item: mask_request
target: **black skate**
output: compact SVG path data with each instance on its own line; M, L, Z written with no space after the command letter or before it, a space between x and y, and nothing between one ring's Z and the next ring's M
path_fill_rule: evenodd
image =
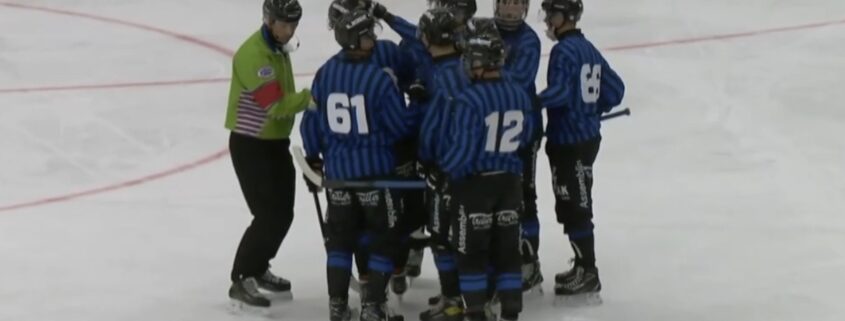
M474 313L470 313L466 314L465 321L497 321L498 319L497 315L493 312L491 307L489 304L484 307L483 311L478 311Z
M411 278L418 278L421 274L421 266L424 256L424 249L411 249L409 253L408 259L405 268L407 276Z
M268 269L266 272L256 279L259 288L273 293L268 296L268 299L289 301L293 299L291 291L291 283L286 279L275 275Z
M544 279L541 271L539 262L533 262L535 263L522 264L522 279L523 283L522 286L524 294L532 294L536 293L540 295L543 295L542 283Z
M350 321L356 317L357 311L350 308L348 304L348 300L343 298L331 298L330 301L330 321Z
M443 295L441 294L437 294L439 295L433 296L428 298L428 304L430 308L432 308L439 304L439 302L443 299Z
M360 317L360 321L404 321L404 317L401 315L395 315L390 312L387 307L386 303L371 303L364 303L362 309Z
M448 298L440 297L434 305L430 309L420 313L419 317L421 321L461 321L464 317L461 298Z
M556 283L555 288L556 300L555 305L572 306L597 305L601 304L602 300L600 295L601 285L597 268L593 267L589 268L581 266L576 264L572 269L566 272L557 274L555 278Z
M390 285L391 291L395 294L401 299L403 295L407 292L408 288L408 282L404 271L399 273L394 273L391 277L390 281Z
M256 308L261 309L270 307L271 301L258 291L258 284L255 278L250 277L233 283L229 290L228 294L232 302L232 308L239 310L252 310ZM260 309L255 311L260 312Z

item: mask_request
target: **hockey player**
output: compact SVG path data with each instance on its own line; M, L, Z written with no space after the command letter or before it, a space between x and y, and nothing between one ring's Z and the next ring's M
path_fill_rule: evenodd
M413 63L416 67L413 82L409 84L406 90L410 99L410 107L414 110L423 111L433 95L429 88L432 84L432 71L435 66L426 44L421 41L419 28L401 17L393 15L382 5L376 1L362 0L366 2L367 6L376 17L386 22L402 39L399 46L408 53ZM459 27L453 33L457 32L475 13L477 9L475 0L436 0L429 3L431 8L442 8L452 10ZM420 230L411 235L411 248L408 258L407 274L411 276L419 276L421 272L420 266L422 262L425 237ZM419 200L422 196L410 192L408 196L414 200ZM407 202L410 208L425 208L412 202ZM418 165L418 172L424 176L425 169ZM409 222L414 227L425 222ZM421 213L412 213L412 216L417 217ZM423 115L424 111L418 114Z
M400 88L407 91L414 78L415 61L410 54L390 40L378 39L370 59L371 63L381 67L387 73L391 76ZM329 28L333 29L338 20L345 15L355 10L365 10L373 14L373 3L366 0L334 0L329 7L328 14ZM408 177L413 175L415 161L412 148L402 148L415 139L413 135L397 144L397 154L401 156L401 160L397 161L397 172L402 177ZM371 235L364 233L359 241L359 246L355 254L355 261L358 268L360 283L367 283L366 268L368 259L367 250L372 239ZM403 263L408 260L407 251L401 252L397 258L397 271L391 281L391 289L396 293L402 295L407 289L407 283ZM403 195L403 209L413 210L422 207L422 199L415 203L412 198L413 191L405 191ZM421 217L416 224L413 220L403 220L410 225L422 225L424 221ZM418 217L423 214L402 216ZM415 128L420 121L415 121ZM412 134L418 130L411 130ZM409 243L403 242L406 247ZM409 225L408 229L413 229Z
M555 293L563 300L594 304L601 302L600 296L601 284L595 262L594 229L591 191L593 183L592 167L598 152L601 139L599 117L621 103L624 93L624 84L600 53L576 26L583 11L582 0L544 0L542 4L548 36L557 41L551 53L548 74L548 87L538 95L547 110L548 122L546 152L549 158L552 174L552 182L556 203L555 207L558 222L562 223L575 255L574 266L569 271L555 275Z
M536 33L525 21L529 8L529 0L496 0L494 12L495 21L499 31L508 48L508 54L504 69L512 80L522 85L531 97L536 96L536 89L535 82L540 63L541 45L539 38ZM543 280L537 253L539 245L539 222L537 214L535 179L536 157L540 146L542 135L542 126L535 126L537 131L534 135L537 139L520 150L524 165L523 180L523 194L524 210L521 222L522 229L523 281L523 290L529 290L540 285ZM531 115L535 124L542 124L542 111L538 109Z
M375 21L366 11L356 10L341 17L334 26L335 39L343 49L318 70L312 86L312 93L316 104L315 108L307 110L302 120L301 131L308 161L313 170L325 170L325 178L336 180L362 180L392 176L396 165L394 143L410 134L412 117L398 88L389 75L378 66L370 62L376 43L374 29ZM386 285L394 269L395 245L401 237L397 230L402 218L397 213L400 200L396 192L389 189L341 189L327 190L329 197L327 224L327 276L330 300L330 319L334 321L349 320L352 314L348 304L348 291L352 262L352 256L362 232L358 223L363 221L373 237L370 251L367 293L363 298L361 321L384 321L389 319L386 303Z
M269 272L269 262L276 254L292 223L295 194L295 171L289 149L290 142L289 138L296 114L305 109L312 98L308 90L296 91L288 48L302 14L302 9L297 0L265 0L263 6L263 26L243 43L234 56L232 79L225 127L231 131L229 145L233 165L242 191L254 220L244 233L237 250L231 274L232 285L229 290L229 297L239 304L260 307L270 307L270 300L258 291L258 287L275 292L289 292L291 288L290 282Z
M419 157L427 172L428 189L426 194L429 220L429 230L432 235L432 247L441 287L441 296L431 309L420 314L420 319L424 321L433 320L451 320L458 321L463 318L455 257L448 240L450 221L443 196L446 192L445 178L437 166L435 161L446 145L438 143L447 136L448 124L452 111L450 108L452 100L461 90L469 85L469 79L464 72L456 42L455 31L460 23L453 11L445 8L434 8L423 14L419 22L419 37L433 60L433 65L429 73L430 79L425 81L433 98L425 108L425 117L421 126Z
M442 169L450 176L452 220L451 240L458 254L458 268L466 318L471 321L494 320L490 314L488 295L488 277L494 279L497 294L501 303L501 319L515 321L522 309L522 288L519 221L522 204L521 181L523 166L517 150L530 143L534 125L530 116L534 108L531 98L521 86L502 77L502 69L505 63L505 45L491 19L475 19L468 24L462 60L472 82L470 86L457 96L454 103L455 116L450 125L450 143L439 161ZM493 267L494 275L487 275L488 264Z

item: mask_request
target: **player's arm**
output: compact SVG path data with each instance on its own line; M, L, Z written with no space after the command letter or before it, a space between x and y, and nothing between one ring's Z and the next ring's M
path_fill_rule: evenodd
M314 95L313 100L318 104L314 104L305 110L300 126L300 134L302 138L306 157L310 159L319 158L322 151L322 133L320 123L324 117L321 111L325 109L318 97L320 91L318 82L319 76L319 72L312 85L312 89L311 91Z
M451 122L449 130L451 141L441 161L441 166L444 172L449 173L454 173L471 163L475 162L479 147L483 144L484 130L484 120L476 113L475 108L459 101L455 105L455 116Z
M565 107L566 103L573 91L571 79L575 75L573 65L569 63L563 54L552 55L556 58L551 61L549 66L553 71L549 80L549 86L539 94L539 98L543 106L547 108L558 108Z
M623 81L619 75L610 66L605 59L603 62L602 71L601 88L599 100L597 102L599 110L603 113L609 112L613 108L621 104L623 98L625 93L625 86Z
M513 49L512 55L513 59L510 63L506 64L505 69L514 81L526 88L535 82L540 63L541 49L541 45L539 40L536 36L530 35L526 35L518 47ZM533 95L536 93L528 93Z
M437 94L431 101L426 109L421 126L419 138L419 156L424 161L432 161L436 155L437 140L441 138L436 135L440 132L441 120L440 114L447 108L442 104L446 104L446 100L442 94Z
M282 84L277 78L278 73L290 73L290 70L276 70L268 59L257 59L253 56L249 57L243 56L236 56L234 63L234 76L244 88L240 100L240 104L249 104L257 106L273 117L291 117L305 109L310 101L310 93L307 89L300 92L285 92Z

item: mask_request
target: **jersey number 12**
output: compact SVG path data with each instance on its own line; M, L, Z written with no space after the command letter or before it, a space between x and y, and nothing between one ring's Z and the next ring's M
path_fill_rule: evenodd
M492 112L484 119L487 126L487 135L485 149L488 152L495 152L506 153L516 151L520 146L520 142L519 137L523 130L523 126L524 116L522 111L514 110L504 112L500 122L501 112ZM504 129L501 139L498 134L501 129Z
M340 134L350 134L352 130L352 119L351 110L354 109L355 113L355 120L357 124L357 130L358 134L368 134L369 130L367 121L365 99L363 95L357 95L350 98L347 94L341 93L333 93L328 96L327 107L327 118L331 131Z

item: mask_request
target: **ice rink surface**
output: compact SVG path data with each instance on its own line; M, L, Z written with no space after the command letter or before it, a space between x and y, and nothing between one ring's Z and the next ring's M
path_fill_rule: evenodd
M605 304L595 308L561 309L552 307L552 275L567 268L571 251L554 217L547 158L541 156L537 175L542 227L541 253L547 296L526 301L522 320L740 320L744 321L845 320L845 124L845 24L845 0L715 0L588 0L581 27L625 80L629 89L624 103L635 115L604 124L604 141L595 170L597 252ZM232 51L260 25L260 0L0 0L0 289L0 321L244 320L227 312L228 275L237 242L250 219L225 150L228 132L223 129ZM273 264L273 271L292 280L296 300L273 307L271 320L328 320L322 244L310 194L299 184L294 226ZM308 0L298 33L302 46L293 56L298 88L310 86L311 75L337 48L325 24L326 0ZM438 287L428 254L423 274L398 307L412 321ZM426 6L423 0L384 1L393 12L415 22ZM535 30L543 33L536 0L528 18ZM480 0L479 15L492 14L490 2ZM545 57L537 87L545 88ZM553 45L544 38L544 53Z

